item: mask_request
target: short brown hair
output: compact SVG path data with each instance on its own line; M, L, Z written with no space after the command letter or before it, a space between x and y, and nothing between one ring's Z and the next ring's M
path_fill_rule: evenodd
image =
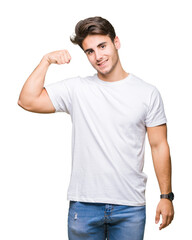
M91 17L80 21L76 24L74 36L70 37L70 39L74 44L78 44L81 48L83 48L82 45L83 40L89 35L108 35L111 39L113 43L116 35L114 28L109 21L101 17Z

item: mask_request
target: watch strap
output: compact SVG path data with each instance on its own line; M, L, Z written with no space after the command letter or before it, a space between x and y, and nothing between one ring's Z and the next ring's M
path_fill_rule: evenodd
M162 199L169 199L171 202L174 198L174 196L173 192L168 193L170 194L161 194L160 197Z

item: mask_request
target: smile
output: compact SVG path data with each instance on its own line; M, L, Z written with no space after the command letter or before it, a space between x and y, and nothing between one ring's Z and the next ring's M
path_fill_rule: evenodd
M105 64L108 60L109 59L106 60L102 62L97 64L99 66L104 66Z

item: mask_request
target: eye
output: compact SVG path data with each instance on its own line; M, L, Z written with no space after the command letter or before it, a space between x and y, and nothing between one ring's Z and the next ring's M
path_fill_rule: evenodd
M90 50L86 52L88 53L86 54L91 55L89 54L93 53L93 50Z
M107 45L101 45L101 49L104 49L106 46Z

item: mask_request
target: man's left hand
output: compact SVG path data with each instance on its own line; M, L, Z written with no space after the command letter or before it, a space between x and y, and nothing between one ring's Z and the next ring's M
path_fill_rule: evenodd
M174 217L174 210L173 205L171 201L167 199L161 199L157 207L156 212L155 222L157 225L160 219L160 215L162 215L162 223L160 225L159 230L160 230L168 226L172 221Z

